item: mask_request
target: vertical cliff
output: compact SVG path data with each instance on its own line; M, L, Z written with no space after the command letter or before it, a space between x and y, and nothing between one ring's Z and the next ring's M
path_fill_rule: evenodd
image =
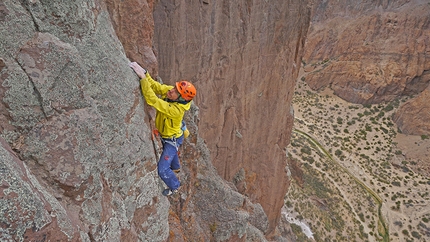
M282 240L275 232L287 185L285 148L289 141L293 117L290 104L309 19L309 12L305 1L240 1L235 3L210 1L149 1L127 0L85 1L7 0L0 3L0 200L0 240L10 241L35 240L88 241L209 241L263 241L267 239ZM141 96L137 78L127 65L130 60L137 61L170 84L182 77L194 81L199 91L193 107L186 117L192 136L185 142L182 153L181 195L171 198L161 197L162 184L156 173L156 157L150 135L150 112Z
M154 54L153 47L154 21L152 12L154 7L155 1L151 0L146 1L130 0L119 1L117 0L104 0L110 15L111 22L116 33L124 48L126 56L131 60L138 62L148 70L150 71L153 76L157 76L158 66L157 59Z
M168 201L160 195L154 154L137 78L127 65L128 60L111 24L109 15L103 3L96 1L7 1L0 2L0 104L1 108L0 187L1 241L41 240L80 241L105 241L138 240L163 241L168 235Z
M260 1L256 0L242 1L168 1L160 0L154 10L154 23L155 27L154 44L156 48L160 74L164 80L174 81L180 78L188 79L195 83L198 89L196 102L200 109L199 134L205 139L211 154L212 162L221 176L235 185L239 192L246 195L253 201L261 204L269 219L269 232L273 231L279 218L284 196L288 186L285 148L289 142L293 121L293 110L290 106L295 82L299 70L302 52L310 16L306 1Z

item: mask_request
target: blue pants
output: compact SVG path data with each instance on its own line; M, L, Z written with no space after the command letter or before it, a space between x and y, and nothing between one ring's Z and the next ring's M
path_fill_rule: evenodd
M180 138L174 139L162 139L163 147L163 151L160 157L158 164L158 174L164 182L171 190L175 190L179 188L180 183L173 170L176 170L180 168L180 164L178 154L178 148L182 143L184 138L182 135Z

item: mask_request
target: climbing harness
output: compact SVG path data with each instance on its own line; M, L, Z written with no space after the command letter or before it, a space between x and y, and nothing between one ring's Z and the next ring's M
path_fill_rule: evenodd
M165 143L169 144L175 147L177 151L179 150L179 146L177 142L177 138L173 137L174 138L161 138L161 140L163 144L163 147Z

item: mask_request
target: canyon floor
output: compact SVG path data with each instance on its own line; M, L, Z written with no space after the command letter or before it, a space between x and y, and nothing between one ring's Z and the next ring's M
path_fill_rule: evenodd
M413 136L401 134L390 117L402 103L407 102L408 98L382 104L364 105L348 103L334 95L329 88L319 92L312 91L305 83L306 73L302 73L297 82L293 103L295 114L295 121L291 144L286 148L291 161L289 168L292 175L291 186L285 197L285 211L309 226L313 234L312 238L307 237L300 226L292 224L292 230L299 241L430 241L430 181L429 174L430 140L427 135Z

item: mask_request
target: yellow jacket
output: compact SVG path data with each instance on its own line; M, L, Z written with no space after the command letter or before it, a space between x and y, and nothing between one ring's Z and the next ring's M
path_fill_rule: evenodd
M145 98L146 102L157 110L156 115L155 125L159 132L162 138L179 138L184 133L181 129L181 125L182 121L185 111L190 110L191 102L184 104L177 102L171 102L165 101L166 96L167 92L173 88L173 86L162 84L153 80L147 71L146 77L141 79L140 81L142 93ZM160 99L157 95L161 95Z

